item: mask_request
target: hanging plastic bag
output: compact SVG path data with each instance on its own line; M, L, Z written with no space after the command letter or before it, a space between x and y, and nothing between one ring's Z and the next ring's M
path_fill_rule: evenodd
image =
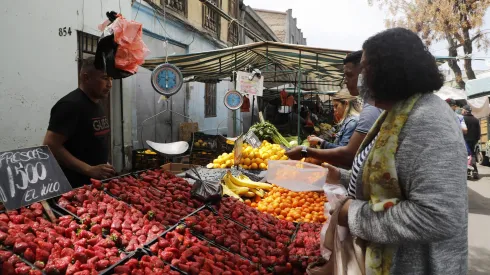
M324 204L324 214L327 219L320 232L320 243L323 244L325 240L327 229L328 229L331 216L331 212L335 211L335 209L339 204L347 195L347 190L341 185L325 184L323 188L328 202ZM340 241L343 241L346 237L348 232L347 228L338 225L338 229ZM322 245L320 247L322 257L327 260L329 259L332 252L327 248Z
M103 69L108 75L115 79L121 79L132 75L137 72L138 66L144 63L145 58L149 54L149 50L142 40L142 24L134 21L128 21L121 15L113 12L106 13L108 19L99 25L99 29L104 28L97 47L95 66L99 69Z
M136 73L139 65L143 64L145 59L149 53L149 51L142 39L142 24L135 21L128 21L120 15L110 26L114 33L114 42L119 45L115 58L115 62L116 68L130 72Z

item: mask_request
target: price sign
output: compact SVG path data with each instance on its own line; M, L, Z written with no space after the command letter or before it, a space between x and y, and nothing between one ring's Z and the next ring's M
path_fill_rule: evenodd
M234 165L238 166L240 164L242 156L243 141L244 137L243 136L239 136L235 142L234 151Z
M245 136L245 139L249 145L250 144L253 148L258 148L260 147L262 143L258 137L257 137L253 131L249 131Z
M6 152L0 152L0 199L4 204L7 209L12 210L54 197L65 193L73 189L47 146L37 147L14 150Z

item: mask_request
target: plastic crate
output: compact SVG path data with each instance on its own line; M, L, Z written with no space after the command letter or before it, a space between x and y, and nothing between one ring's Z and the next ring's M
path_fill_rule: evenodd
M157 154L153 155L154 154L146 154L145 155L144 150L133 150L132 157L132 169L134 170L138 170L153 169L158 168L162 165L168 162L168 159L161 155Z

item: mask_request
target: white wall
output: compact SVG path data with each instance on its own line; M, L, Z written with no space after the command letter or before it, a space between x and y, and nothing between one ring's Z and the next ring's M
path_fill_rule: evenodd
M47 127L51 108L56 101L77 87L77 29L99 36L97 25L106 19L105 12L112 10L119 12L129 17L131 10L131 0L52 0L48 1L30 0L22 1L2 1L2 8L0 12L0 59L2 64L0 71L0 151L23 147L33 146L41 144ZM59 36L59 28L71 28L72 32L71 36ZM131 115L125 121L125 126L131 123ZM120 133L120 129L112 130L113 135ZM124 133L129 136L124 141L130 141L129 130ZM124 81L130 83L131 79Z

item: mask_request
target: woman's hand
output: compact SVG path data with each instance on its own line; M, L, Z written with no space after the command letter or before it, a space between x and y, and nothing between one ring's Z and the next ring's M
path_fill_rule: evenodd
M352 200L350 199L346 201L342 207L339 213L338 220L338 225L346 227L348 227L348 212L350 204Z
M307 139L310 144L310 146L315 146L322 143L324 140L314 135L311 135L307 137Z
M326 163L323 163L322 166L323 167L328 169L327 180L326 178L326 183L331 184L339 184L340 182L340 169L336 167Z

